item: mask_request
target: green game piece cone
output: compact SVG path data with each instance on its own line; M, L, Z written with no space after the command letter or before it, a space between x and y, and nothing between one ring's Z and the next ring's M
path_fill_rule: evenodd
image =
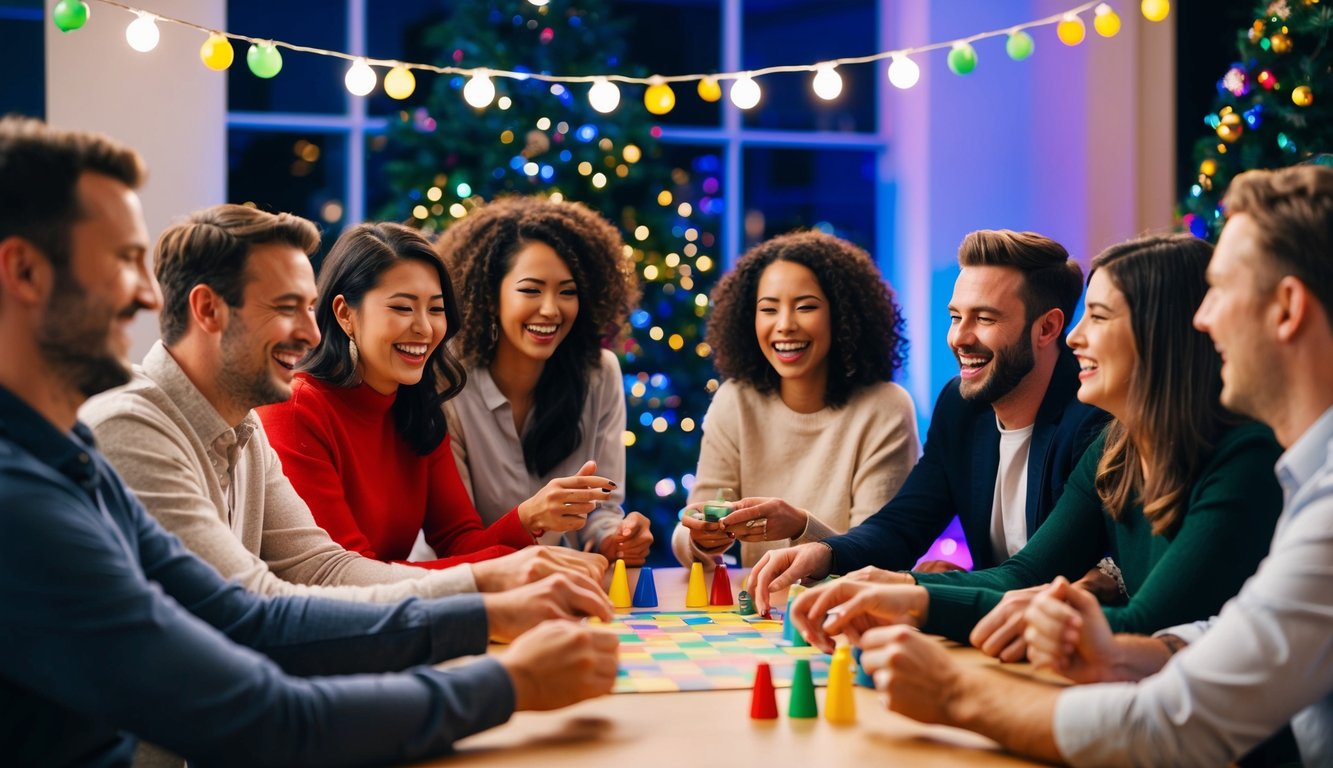
M818 717L817 705L809 659L798 659L795 663L792 679L788 716L792 718L809 719Z

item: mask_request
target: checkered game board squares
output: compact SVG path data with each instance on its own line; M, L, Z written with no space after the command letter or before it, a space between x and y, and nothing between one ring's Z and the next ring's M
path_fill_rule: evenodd
M810 659L815 684L822 687L827 679L829 656L812 647L795 647L782 639L782 622L728 613L686 611L620 615L605 627L618 633L620 641L620 665L614 693L631 693L747 689L752 686L756 662L763 661L770 663L776 687L789 687L796 658Z

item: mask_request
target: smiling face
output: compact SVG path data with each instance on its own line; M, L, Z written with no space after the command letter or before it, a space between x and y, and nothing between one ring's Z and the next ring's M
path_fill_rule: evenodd
M534 241L526 244L514 254L509 272L502 278L499 293L497 325L499 334L497 355L507 357L515 355L542 362L547 361L570 332L579 311L578 287L568 266L548 244Z
M355 339L359 353L359 366L364 383L383 394L392 394L400 386L409 386L420 382L427 362L444 338L447 328L444 299L438 270L420 260L403 260L385 271L374 288L366 292L359 307L352 309L341 295L335 298L334 311L345 331Z
M803 265L788 261L775 261L765 268L758 282L755 315L755 336L765 357L785 383L799 381L824 385L827 380L828 355L831 347L831 318L827 298L814 273Z
M262 405L286 401L290 396L294 368L310 349L319 343L320 334L312 316L317 296L313 271L308 256L298 248L282 243L266 243L251 247L246 262L242 306L230 308L230 318L221 340L222 365L218 377L218 392L240 410L245 411Z
M966 399L992 404L1012 392L1033 369L1035 362L1031 331L1020 291L1023 286L1023 274L1015 268L995 266L966 266L960 270L949 307L951 322L947 340L960 365L960 393Z
M1084 316L1069 334L1068 343L1080 365L1078 399L1082 402L1101 408L1123 422L1129 414L1127 406L1130 383L1140 360L1132 326L1129 306L1124 295L1115 285L1105 269L1094 272L1087 288Z
M86 397L130 381L128 353L131 345L129 327L138 309L159 309L162 299L155 279L145 266L149 241L137 195L123 183L103 174L87 172L80 177L76 188L81 214L71 231L69 259L65 269L58 271L37 331L37 344L48 364L72 387Z
M1247 214L1237 214L1230 218L1224 228L1206 271L1208 290L1194 318L1195 328L1209 334L1222 359L1221 377L1222 381L1221 402L1226 408L1261 420L1272 415L1272 385L1283 385L1271 372L1279 370L1273 341L1265 337L1265 329L1272 325L1277 306L1270 300L1271 292L1261 291L1260 286L1272 285L1272 279L1258 268L1260 243L1258 227Z

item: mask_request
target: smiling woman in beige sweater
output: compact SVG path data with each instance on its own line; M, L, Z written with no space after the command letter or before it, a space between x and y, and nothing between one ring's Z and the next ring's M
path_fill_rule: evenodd
M891 381L906 356L901 316L891 293L866 251L831 235L810 231L779 236L752 248L717 286L707 336L723 381L705 417L699 465L686 512L673 535L672 548L680 562L710 561L739 541L742 564L752 565L765 550L820 539L843 532L875 512L898 489L918 457L914 404L904 389ZM705 522L699 512L724 487L740 496L720 522Z

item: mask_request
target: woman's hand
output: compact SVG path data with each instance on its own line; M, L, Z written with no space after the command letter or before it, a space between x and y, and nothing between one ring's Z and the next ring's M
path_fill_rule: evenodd
M702 508L706 504L715 505L719 503L714 501L692 503L681 510L680 523L687 530L695 546L709 554L719 554L731 545L736 537L725 529L722 523L703 520Z
M795 507L780 498L768 497L746 497L731 504L731 512L720 521L725 530L743 541L754 542L777 541L796 538L805 532L809 515L806 511Z
M596 509L600 502L608 500L616 484L611 479L596 475L596 461L587 461L574 476L553 479L531 498L519 504L517 512L523 525L535 538L549 531L563 532L582 528L586 522L587 515Z

